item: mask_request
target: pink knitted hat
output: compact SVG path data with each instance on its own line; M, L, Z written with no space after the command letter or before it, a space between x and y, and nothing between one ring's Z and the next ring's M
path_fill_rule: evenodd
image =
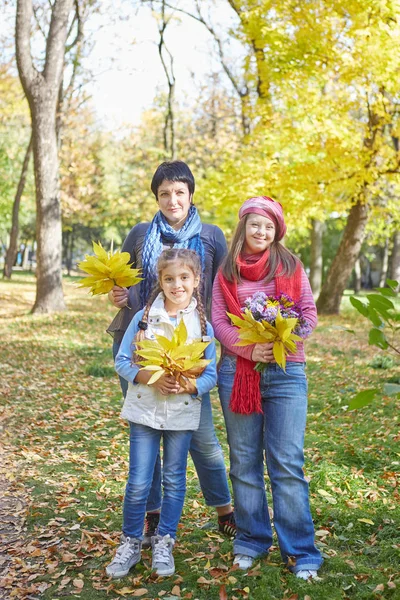
M276 229L275 241L280 241L284 236L286 232L286 225L284 219L283 210L281 204L269 197L263 196L255 197L249 199L244 202L239 210L239 219L243 218L246 214L255 213L266 217L270 219L274 222Z

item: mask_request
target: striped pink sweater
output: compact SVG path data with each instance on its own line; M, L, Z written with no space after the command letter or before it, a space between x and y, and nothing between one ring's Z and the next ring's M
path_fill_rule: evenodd
M227 307L217 276L214 281L213 290L211 318L212 325L214 329L215 336L224 348L224 353L229 354L236 354L250 360L254 345L243 347L234 346L238 339L237 327L233 326L229 318L226 313ZM306 274L302 268L302 278L301 282L302 288L300 303L304 316L314 330L317 323L317 312L310 285ZM261 291L269 295L275 295L275 280L273 280L266 285L263 281L252 281L244 279L238 285L238 297L240 305L244 306L245 300L256 292ZM287 355L287 361L292 362L305 362L304 343L300 341L297 345L297 353Z

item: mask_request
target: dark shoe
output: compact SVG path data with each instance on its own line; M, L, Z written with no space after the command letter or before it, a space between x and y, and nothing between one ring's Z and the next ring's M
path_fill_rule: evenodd
M150 512L146 514L144 526L142 545L142 548L151 548L151 538L156 535L160 517L160 513Z
M219 531L227 536L232 538L236 537L236 524L235 520L234 511L229 514L218 518L218 523Z

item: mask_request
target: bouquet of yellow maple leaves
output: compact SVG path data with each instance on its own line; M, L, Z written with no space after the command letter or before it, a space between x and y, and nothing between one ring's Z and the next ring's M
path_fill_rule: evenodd
M211 360L202 358L205 349L211 342L192 341L188 341L187 330L183 318L175 329L171 340L161 335L155 335L156 340L144 340L136 343L136 355L142 358L137 362L142 366L141 370L154 371L154 372L147 384L150 385L157 381L163 374L171 375L183 388L189 382L195 386L197 377L202 373Z
M130 254L127 252L113 251L111 250L107 252L100 243L93 243L94 256L89 255L85 255L85 260L77 264L78 268L90 275L79 280L80 287L89 287L92 295L105 294L111 291L115 285L122 287L134 286L142 280L139 269L131 269Z
M269 296L261 292L257 292L251 297L247 299L243 308L243 315L239 317L227 312L233 324L239 329L239 341L235 346L245 346L257 343L273 342L273 354L276 362L284 371L286 368L286 356L290 353L296 353L296 343L311 333L311 329L304 317L300 306L293 301L290 297L284 294L277 296ZM255 369L260 372L265 368L266 363L257 363Z

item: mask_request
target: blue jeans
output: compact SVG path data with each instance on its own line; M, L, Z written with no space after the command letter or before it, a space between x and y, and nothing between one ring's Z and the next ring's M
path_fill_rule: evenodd
M226 506L231 500L224 459L221 447L216 436L213 423L210 395L208 393L203 395L199 428L193 433L189 450L198 475L201 489L207 505L214 507ZM161 503L161 463L159 454L155 463L153 481L147 503L147 511L159 510ZM121 388L125 398L129 382L120 377ZM120 342L113 342L113 352L114 360L119 349Z
M175 539L177 529L183 506L186 488L186 478L187 456L192 435L192 431L162 431L134 423L130 423L130 454L129 475L124 498L123 519L123 533L127 536L142 539L142 535L148 496L152 485L154 468L159 453L161 437L163 438L163 494L158 534L163 536L168 534Z
M220 366L218 377L219 393L226 423L230 455L230 475L234 494L237 534L234 544L234 554L240 553L255 557L268 552L272 542L272 532L267 503L264 478L264 452L272 492L275 528L283 561L290 565L289 569L294 572L305 569L318 569L323 559L314 544L314 528L310 511L308 486L302 469L304 461L303 449L307 407L307 383L303 363L287 363L286 373L274 363L268 365L261 375L262 414L243 415L231 412L229 404L236 368L236 356L225 356Z

